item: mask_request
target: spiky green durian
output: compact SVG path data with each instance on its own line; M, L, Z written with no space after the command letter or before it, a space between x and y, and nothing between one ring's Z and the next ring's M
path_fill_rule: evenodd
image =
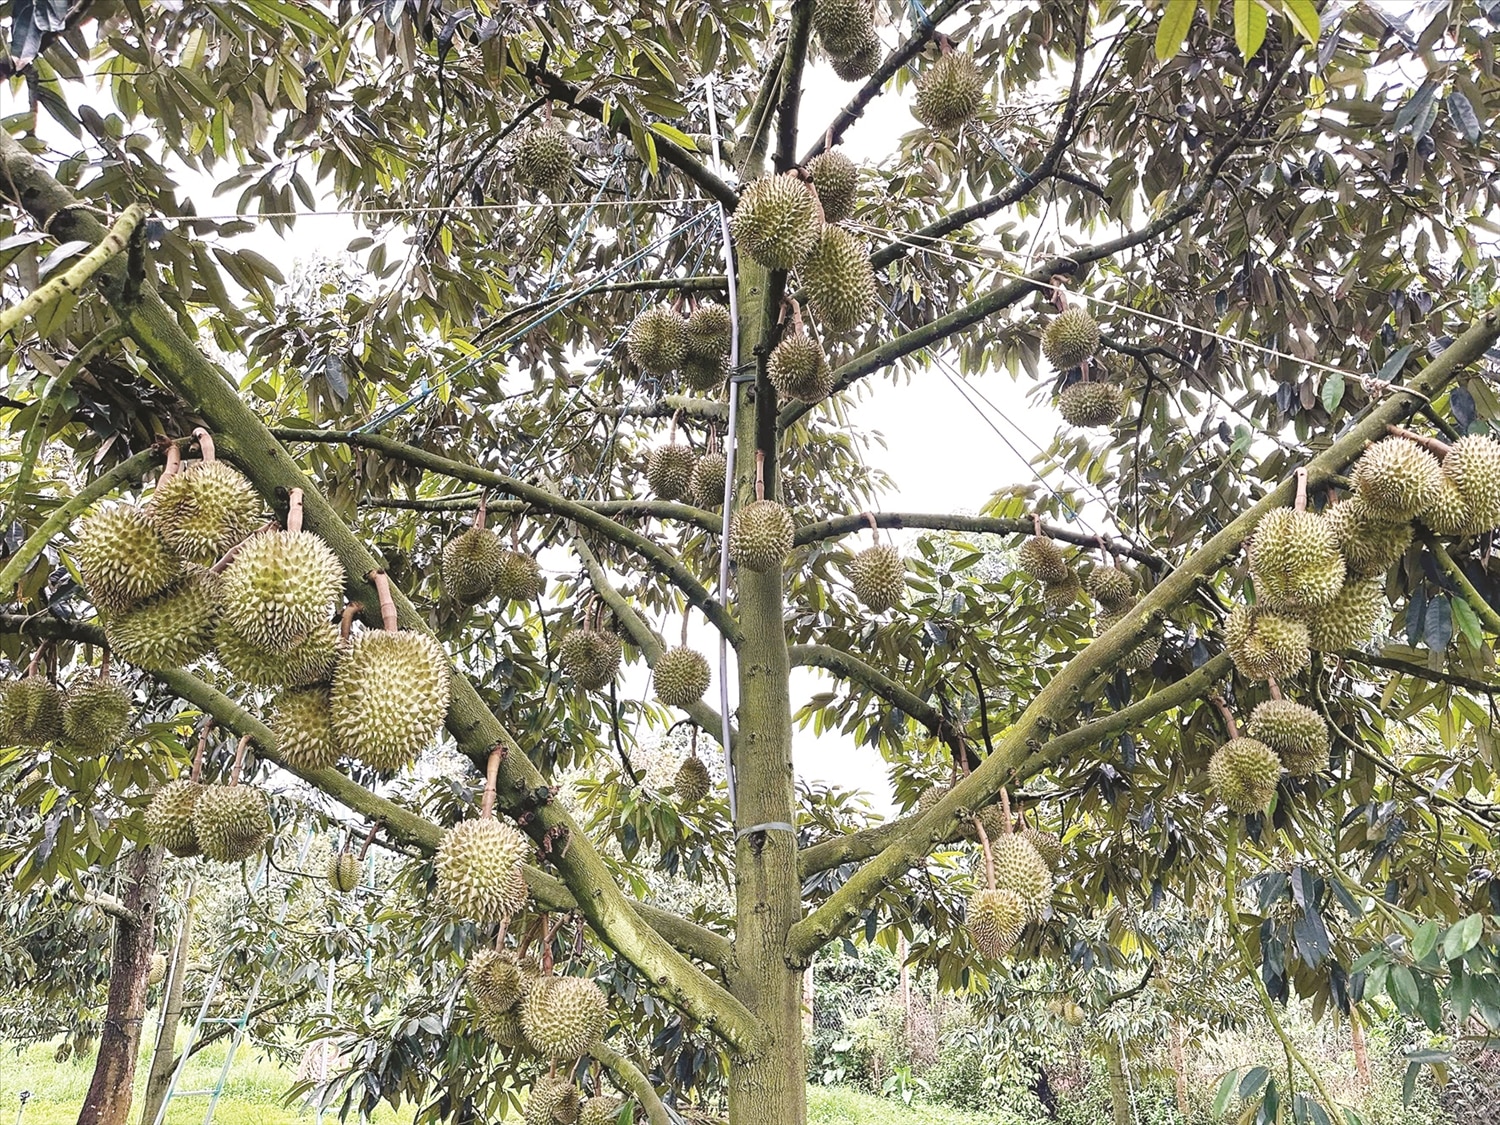
M230 548L253 532L261 522L263 507L260 498L248 480L232 466L222 461L208 461L192 465L173 475L157 488L145 512L168 545L186 560L209 567Z
M1003 833L990 840L997 888L1014 892L1028 917L1037 917L1051 902L1053 891L1052 872L1038 850L1020 834Z
M664 377L676 370L683 362L687 354L688 342L687 321L667 303L654 306L639 316L631 326L626 339L627 350L633 362L648 374Z
M74 551L84 585L94 605L105 611L118 613L164 590L180 577L182 562L141 508L127 504L116 504L102 510L82 523Z
M1233 811L1247 814L1262 811L1275 795L1282 767L1277 754L1266 744L1253 738L1242 737L1232 739L1215 751L1207 767L1211 786L1221 801Z
M1136 585L1134 576L1127 570L1116 566L1096 566L1089 573L1085 581L1086 589L1105 610L1119 612L1129 608L1136 599Z
M1062 613L1078 602L1084 591L1076 575L1070 570L1066 578L1058 582L1045 582L1043 590L1043 602L1050 611Z
M326 681L331 678L339 655L339 629L330 622L314 627L285 652L268 651L242 637L226 622L220 620L215 632L214 642L218 659L235 678L253 686L265 687L298 686Z
M1019 896L1010 888L978 890L970 898L967 905L964 924L977 951L984 957L993 959L1001 956L1011 948L1020 935L1027 919L1027 912Z
M131 708L131 697L122 685L112 677L87 674L75 680L67 690L62 713L62 736L71 747L92 754L101 754L115 749L124 740Z
M147 977L147 988L154 988L165 980L167 968L167 959L164 953L157 952L152 955Z
M1471 531L1476 532L1487 531L1500 524L1500 443L1486 435L1469 435L1455 441L1441 463L1443 471L1456 485L1466 501L1471 513Z
M464 605L475 605L488 599L491 595L504 547L499 537L488 528L472 527L448 540L443 548L441 558L441 574L444 591L455 601Z
M392 771L404 767L435 741L446 717L450 698L450 669L442 648L432 637L409 631L370 630L358 634L348 643L335 671L330 698L331 722L339 750L379 770Z
M729 310L718 302L707 302L696 307L687 320L685 341L687 358L696 360L720 362L729 355L732 343L733 323Z
M1035 535L1028 538L1022 545L1017 554L1017 563L1024 572L1045 583L1058 583L1067 581L1071 572L1060 550L1052 540L1044 536Z
M331 716L330 691L324 684L285 690L278 694L272 702L269 724L279 752L292 769L307 771L327 768L336 764L339 756L339 747L335 737Z
M1333 533L1339 550L1346 560L1346 580L1361 579L1383 574L1404 555L1412 540L1413 532L1410 522L1391 523L1376 518L1362 499L1354 496L1325 510L1323 514L1325 523Z
M1159 626L1152 626L1121 659L1121 665L1128 671L1140 671L1151 666L1159 654L1163 640L1162 634ZM1105 608L1096 614L1097 634L1101 635L1123 618L1129 610L1129 605L1121 609L1113 610Z
M580 1094L569 1078L558 1074L557 1076L539 1076L533 1084L526 1104L523 1110L523 1125L573 1125L578 1119L580 1108Z
M1370 641L1380 623L1386 604L1383 580L1377 579L1347 583L1337 598L1310 618L1308 623L1309 643L1314 650L1322 652L1338 652L1365 644Z
M1460 489L1445 473L1434 499L1418 515L1418 520L1434 533L1446 536L1459 537L1469 534L1475 527L1474 514Z
M846 567L856 597L870 612L879 613L899 605L904 601L906 586L905 566L900 554L894 546L876 544L855 554Z
M598 1044L605 1029L608 1013L607 1001L603 992L593 980L581 977L563 976L543 979L527 991L520 1001L521 1022L527 1037L543 1056L564 1060L577 1059Z
M1064 421L1075 427L1094 427L1111 425L1119 418L1123 410L1124 396L1123 389L1119 384L1111 382L1090 382L1080 381L1071 384L1062 391L1057 400L1057 408Z
M1373 444L1365 450L1354 467L1353 478L1359 495L1375 518L1393 523L1407 522L1417 516L1435 500L1441 487L1442 475L1440 464L1435 456L1420 445L1404 437L1391 436Z
M1284 768L1293 776L1306 776L1328 769L1330 738L1327 722L1313 709L1288 700L1270 699L1256 706L1247 725L1246 735L1269 746L1279 757Z
M343 593L344 568L327 544L313 532L299 531L271 531L249 539L222 574L222 612L226 621L242 638L268 651L289 651L312 629L329 621L335 600Z
M167 783L156 791L144 812L143 825L147 839L166 848L176 856L187 857L200 854L201 849L194 824L193 813L197 802L206 787L200 783L180 778Z
M1060 840L1053 833L1028 825L1017 834L1033 846L1051 871L1055 874L1062 864L1063 852Z
M38 747L62 737L64 730L64 713L65 703L63 693L44 675L34 673L5 685L0 698L0 739L13 746Z
M453 914L467 920L482 923L498 922L522 909L526 902L526 885L523 879L518 886L516 877L531 852L530 841L518 828L489 816L458 823L444 833L435 858L438 894Z
M137 604L117 618L106 620L105 626L112 653L120 659L149 671L166 671L186 666L212 649L222 602L222 580L213 572L191 565L179 580L162 592Z
M710 509L722 506L726 481L727 461L723 453L709 451L695 461L690 480L690 490L693 499L698 506Z
M194 803L192 817L193 828L203 855L220 862L233 863L239 862L258 852L265 844L272 830L266 793L253 785L207 785Z
M1096 353L1100 342L1100 326L1085 308L1075 306L1059 312L1048 324L1043 334L1042 347L1049 362L1060 371L1076 367Z
M532 602L539 596L542 588L542 578L539 565L533 556L517 550L507 549L501 554L494 582L494 594L503 601Z
M826 355L818 342L804 332L791 332L784 336L772 351L767 363L767 375L781 396L809 403L820 402L830 394L833 388L832 373Z
M578 1120L578 1125L617 1125L626 1104L622 1098L611 1096L593 1096L583 1102Z
M497 1012L513 1008L521 997L521 975L515 955L491 949L485 949L473 954L465 968L465 980L477 1008Z
M854 163L838 151L829 151L820 154L807 163L806 170L823 208L825 220L829 223L837 223L849 218L853 212L858 181L858 170Z
M559 651L559 662L562 670L581 686L590 690L598 690L609 684L619 669L622 652L621 643L617 635L607 630L580 628L571 631L563 637Z
M738 248L765 268L777 270L793 269L804 262L813 248L823 224L817 197L810 186L795 175L767 175L744 188L732 218L732 234Z
M1288 615L1303 615L1333 601L1344 584L1345 566L1334 532L1316 512L1277 509L1266 515L1256 527L1250 546L1250 567L1259 604Z
M339 893L351 893L358 884L360 873L359 860L347 851L341 851L330 856L328 861L326 875L331 887Z
M658 659L653 670L654 683L657 696L663 704L673 707L685 707L700 700L709 688L711 676L709 663L703 655L688 647L684 646L666 650Z
M673 442L655 447L648 457L646 473L648 483L654 495L660 499L670 501L679 499L687 494L690 487L692 470L696 460L695 452L686 444Z
M695 756L690 756L679 766L674 779L673 788L679 808L688 808L700 803L713 789L712 779L705 763Z
M529 131L518 145L515 158L514 171L518 182L534 190L555 194L566 186L574 170L574 154L566 133L562 129L552 125L543 125Z
M762 573L782 565L792 550L795 533L792 517L785 507L769 499L754 501L737 510L732 517L728 547L731 558L736 564L749 570Z
M1261 680L1273 677L1284 681L1299 672L1309 664L1309 626L1303 622L1267 611L1236 605L1225 624L1226 646L1237 669L1247 678Z
M845 56L859 48L867 35L873 33L874 7L872 0L815 0L812 17L813 28L823 49L833 56Z
M861 40L856 48L846 55L830 55L830 64L836 75L845 82L857 81L873 74L880 64L883 54L883 44L872 27Z
M874 274L867 248L861 240L842 227L827 224L799 270L812 310L824 328L835 334L848 332L868 321L878 302Z
M532 1049L530 1044L526 1039L520 1023L519 1013L513 1008L499 1012L489 1011L481 1008L476 1011L478 1026L483 1035L495 1043L508 1049L531 1053Z
M925 69L918 81L913 115L929 128L940 131L955 130L970 120L982 107L986 81L969 53L953 52L941 56Z
M689 389L700 392L709 392L718 390L723 384L729 373L728 356L702 358L689 356L684 361L681 371L684 382Z

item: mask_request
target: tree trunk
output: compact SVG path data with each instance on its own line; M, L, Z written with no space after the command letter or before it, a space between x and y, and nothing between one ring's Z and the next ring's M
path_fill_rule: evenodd
M1368 1056L1362 1022L1362 1017L1357 1008L1351 1008L1350 1019L1350 1032L1355 1064L1360 1082L1363 1086L1368 1088L1372 1081Z
M135 919L117 916L106 1013L91 1083L78 1118L78 1125L126 1125L131 1104L133 1079L139 1051L148 975L155 946L155 915L160 893L163 857L161 848L153 846L135 850L126 860L128 875L122 903Z
M166 988L160 1011L159 1023L140 1118L140 1125L153 1125L166 1094L176 1060L175 1043L183 1004L184 984L189 962L193 917L193 883L189 882L182 917L172 956Z
M1132 1125L1129 1086L1123 1054L1117 1041L1105 1035L1103 1039L1103 1054L1107 1069L1113 1120L1113 1125Z
M1171 1039L1170 1043L1171 1057L1175 1080L1177 1108L1185 1122L1190 1114L1190 1109L1184 1047L1180 1023L1175 1015L1171 1018L1170 1031Z

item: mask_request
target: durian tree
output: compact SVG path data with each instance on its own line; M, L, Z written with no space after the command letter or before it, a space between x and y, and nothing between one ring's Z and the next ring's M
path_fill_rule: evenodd
M662 1101L722 1090L730 1123L805 1121L802 976L831 941L906 937L949 987L978 987L1027 957L1069 963L1072 919L1138 948L1132 916L1173 898L1218 909L1270 1021L1294 993L1323 1014L1381 991L1436 1030L1472 1018L1500 1025L1491 850L1498 579L1488 551L1499 516L1494 4L1422 4L1409 12L1292 0L1239 4L806 0L774 4L308 5L232 0L215 6L8 4L12 112L0 137L7 336L6 447L4 778L31 827L2 858L18 887L58 884L78 866L52 847L57 824L88 821L116 844L248 864L292 829L261 783L291 774L398 855L392 944L431 1009L413 1021L371 1003L346 1020L358 1045L330 1093L417 1101L432 1120L523 1104L526 1121L606 1120L622 1108L594 1085L600 1070L651 1122L669 1120ZM888 471L856 408L889 378L957 380L1021 379L1065 421L1028 483L1002 480L980 514L881 510ZM891 774L907 815L872 826L836 795L797 788L797 724L851 733ZM288 248L329 210L358 226L343 261L307 264L290 281L242 236L269 228ZM733 910L674 911L657 903L648 868L681 864L732 894ZM147 692L178 700L177 750L142 767L125 748ZM630 761L638 737L682 722L698 737L669 785L643 780ZM1338 1111L1288 1040L1288 1070L1258 1090L1262 1110ZM839 150L853 127L907 106L915 123L862 165ZM971 475L991 458L934 437L933 456ZM818 668L835 686L805 702L792 697L795 668ZM847 92L839 109L803 97L830 70ZM431 776L437 746L468 760L462 775ZM382 1071L377 1038L400 1041L403 1072ZM650 695L623 690L649 666Z

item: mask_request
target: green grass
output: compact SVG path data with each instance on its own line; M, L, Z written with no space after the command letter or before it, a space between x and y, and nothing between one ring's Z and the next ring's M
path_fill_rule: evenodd
M898 1100L884 1099L848 1088L809 1086L809 1125L992 1125L996 1120L993 1114L986 1115L966 1112L929 1104L907 1107Z

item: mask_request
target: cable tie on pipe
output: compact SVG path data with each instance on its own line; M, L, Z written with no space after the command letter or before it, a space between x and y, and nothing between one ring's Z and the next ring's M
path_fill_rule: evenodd
M736 841L746 836L761 832L774 831L783 831L795 834L797 829L791 824L784 822L766 822L745 828L736 832Z

